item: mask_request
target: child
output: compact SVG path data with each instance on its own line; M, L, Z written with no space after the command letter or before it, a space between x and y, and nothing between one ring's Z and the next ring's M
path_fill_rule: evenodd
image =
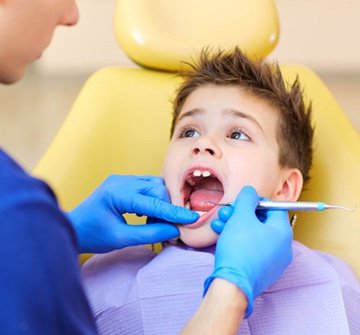
M218 235L211 229L210 222L217 217L218 208L215 204L233 201L243 186L251 184L260 195L275 200L295 201L299 196L303 185L309 178L308 173L311 165L313 130L310 123L311 108L304 105L301 89L297 80L288 89L283 80L279 68L260 61L251 61L236 48L232 53L218 52L212 55L207 51L202 52L199 63L191 67L192 71L184 73L184 82L178 91L174 104L174 117L171 131L172 137L163 167L163 175L172 203L190 208L202 214L196 223L179 228L181 241L171 241L160 254L156 255L144 247L129 248L104 255L93 257L83 268L84 281L97 323L101 334L178 334L201 303L204 279L213 271L214 247ZM293 242L293 261L278 282L256 299L252 315L241 323L239 334L346 334L360 332L360 323L354 312L360 310L360 286L350 269L340 261L330 256L310 250L301 244Z

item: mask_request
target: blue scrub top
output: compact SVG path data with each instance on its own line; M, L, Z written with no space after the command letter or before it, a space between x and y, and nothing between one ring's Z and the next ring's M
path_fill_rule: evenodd
M76 237L71 224L59 208L55 196L47 184L40 180L30 176L4 152L0 149L0 334L29 334L33 335L49 334L53 335L82 334L97 334L96 328L87 299L82 286L77 255L77 244Z

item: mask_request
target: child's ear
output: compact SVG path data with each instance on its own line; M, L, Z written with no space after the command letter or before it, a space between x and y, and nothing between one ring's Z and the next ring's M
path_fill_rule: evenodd
M297 169L294 168L290 169L284 169L284 177L277 190L272 200L285 201L296 201L299 197L302 190L303 184L303 178L301 172Z

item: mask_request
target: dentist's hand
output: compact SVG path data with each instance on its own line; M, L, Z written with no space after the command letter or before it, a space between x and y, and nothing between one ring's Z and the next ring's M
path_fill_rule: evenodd
M292 250L291 246L293 234L289 222L287 211L263 211L261 221L255 213L259 198L253 187L245 186L238 196L233 208L222 208L219 212L219 219L215 219L211 224L213 229L220 234L216 248L214 273L205 281L204 287L206 292L214 278L222 278L234 284L241 289L248 299L248 307L246 313L246 317L252 313L254 299L275 282L290 263L292 258Z
M107 179L82 203L78 207L67 213L75 229L79 246L79 252L84 253L90 252L95 253L102 253L129 246L161 242L179 236L179 232L176 226L164 222L183 224L195 222L198 218L198 214L187 209L169 204L169 196L162 178L149 176L127 176L113 175ZM152 218L152 222L156 222L154 218L158 219L157 223L142 225L128 225L122 214L134 213L140 216L144 215Z

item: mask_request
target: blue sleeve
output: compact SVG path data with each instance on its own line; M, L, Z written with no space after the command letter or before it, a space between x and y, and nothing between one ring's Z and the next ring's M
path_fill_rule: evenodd
M29 335L42 334L62 335L79 334L97 334L95 323L82 285L77 256L77 248L75 234L70 223L59 209L55 198L49 187L43 182L26 174L12 159L0 150L0 334L25 334Z

